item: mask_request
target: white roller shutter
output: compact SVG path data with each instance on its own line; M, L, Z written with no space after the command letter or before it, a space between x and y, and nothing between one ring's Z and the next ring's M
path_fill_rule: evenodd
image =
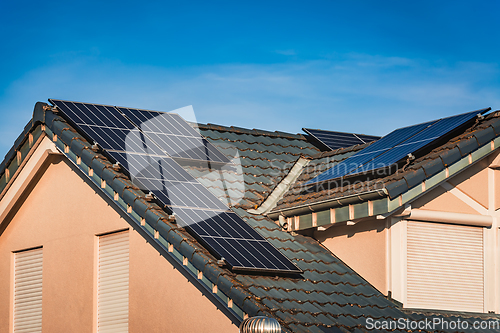
M106 235L99 237L98 299L98 332L128 332L129 290L129 232L123 232Z
M14 292L14 332L42 332L42 275L43 253L42 248L15 253Z
M405 306L409 308L415 308L479 312L483 312L484 306L484 280L483 257L483 228L445 224L423 222L407 221L407 301Z

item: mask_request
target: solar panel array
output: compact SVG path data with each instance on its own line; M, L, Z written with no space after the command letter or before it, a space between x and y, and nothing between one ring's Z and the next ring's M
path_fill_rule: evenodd
M424 148L433 142L440 139L453 130L463 125L480 114L485 112L490 109L484 109L415 125L395 130L369 146L343 161L337 164L311 180L306 184L312 184L336 179L342 177L352 176L374 171L380 169L389 167L397 163L412 153Z
M157 143L163 152L171 157L176 158L224 163L229 163L229 160L177 114L145 110L133 109L118 107L118 110L130 119L134 124L138 125L143 133L155 143Z
M348 147L355 145L367 143L380 139L380 136L373 136L361 134L348 133L331 131L324 130L303 128L303 130L317 141L321 143L326 147L332 150Z
M233 270L246 270L297 273L302 272L293 263L188 173L174 160L170 154L182 159L207 160L217 163L230 162L227 158L203 138L178 115L159 112L56 100L48 100L62 112L63 116L86 136L102 147L109 156L124 167L130 175L132 182L144 191L150 191L167 210L177 215L178 224L185 227L218 258L224 258Z

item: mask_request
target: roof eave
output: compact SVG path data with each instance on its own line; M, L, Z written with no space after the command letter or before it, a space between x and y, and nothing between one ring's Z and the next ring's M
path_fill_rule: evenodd
M387 186L381 190L370 191L343 197L277 210L267 215L276 220L281 215L288 217L296 216L300 216L328 209L332 210L335 217L331 219L332 223L323 224L322 227L348 221L358 221L370 217L387 218L415 200L447 181L452 177L474 165L479 161L500 149L500 136L491 139L475 150L470 152L451 164L447 164L439 171L433 174L431 177L423 179L411 187L408 187L407 179L403 178L399 181L395 182L390 188ZM299 223L291 226L293 230L304 230L321 225L308 225L301 226L299 217ZM336 202L341 199L344 199L343 206ZM367 203L368 200L368 207L365 207Z

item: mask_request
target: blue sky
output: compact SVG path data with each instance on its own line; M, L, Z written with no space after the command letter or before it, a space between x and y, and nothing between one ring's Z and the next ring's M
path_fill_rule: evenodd
M398 127L490 106L500 110L500 30L498 26L499 1L331 1L255 1L244 3L233 1L194 2L150 1L20 1L0 1L1 22L0 67L0 161L30 118L36 102L54 98L168 111L192 104L199 122L298 133L304 127L383 135Z

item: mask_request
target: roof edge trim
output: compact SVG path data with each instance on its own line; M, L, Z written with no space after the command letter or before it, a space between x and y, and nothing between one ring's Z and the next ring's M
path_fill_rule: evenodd
M45 135L41 135L35 146L31 150L30 154L25 159L16 171L15 175L12 177L7 185L0 194L0 236L10 222L7 218L18 201L40 173L41 170L50 163L52 157L56 155L61 155L51 140Z
M410 209L398 215L394 215L394 217L400 217L404 219L411 220L423 221L441 223L464 225L472 226L487 227L491 227L493 223L493 216L489 215L471 214L460 213L441 211L437 211L417 209Z

